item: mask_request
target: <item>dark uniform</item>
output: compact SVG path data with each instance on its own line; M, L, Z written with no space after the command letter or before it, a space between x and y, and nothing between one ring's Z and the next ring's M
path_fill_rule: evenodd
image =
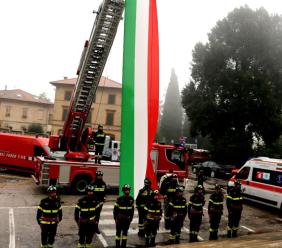
M205 200L203 191L203 187L202 185L198 185L195 189L195 193L190 197L190 200L188 204L188 216L190 220L190 242L194 242L199 240L197 237L199 232L203 214L203 207L205 203Z
M168 216L169 216L171 220L171 224L170 243L172 244L177 243L175 244L179 244L180 240L181 228L183 227L183 223L185 218L187 214L187 207L188 205L186 200L183 196L184 188L182 187L177 187L176 191L176 195L170 202L168 208Z
M106 192L107 187L105 182L103 180L103 173L104 172L96 170L96 175L95 182L94 180L91 184L94 188L94 197L100 202L100 206L97 210L97 226L99 223L100 215L102 210L103 204L105 200ZM100 233L100 231L98 227L97 232L99 235Z
M101 159L104 147L105 140L106 136L104 132L103 131L103 126L99 125L98 127L98 131L94 133L93 140L95 144L95 163L97 163L101 164Z
M204 174L204 171L202 170L200 170L198 175L197 178L197 185L202 185L203 187L204 190L204 180L205 182L207 178Z
M222 214L223 214L223 201L224 197L222 193L221 188L219 185L216 185L215 188L216 191L210 196L208 207L208 212L210 220L210 227L209 232L210 230L210 235L209 239L212 240L217 240L218 238L218 230Z
M89 185L86 189L87 193L87 196L82 197L78 202L75 208L75 220L78 225L79 229L79 242L77 247L84 248L89 248L91 247L91 243L94 235L97 230L97 210L98 210L100 206L100 202L94 197L94 187Z
M237 180L234 187L230 188L227 197L226 203L228 211L228 220L227 233L227 237L231 238L232 237L237 237L237 231L239 228L239 223L241 218L241 214L243 209L243 200L240 181Z
M146 178L144 181L144 186L139 192L136 199L136 205L137 207L139 220L138 225L139 231L137 236L144 237L144 223L146 216L144 208L149 200L151 199L153 191L151 188L151 182L150 180Z
M55 236L57 231L57 227L58 223L62 220L62 209L60 201L57 197L56 192L56 187L54 186L50 186L47 190L49 196L41 201L38 207L37 214L37 221L41 228L41 247L44 248L52 248L55 240Z
M124 192L124 195L117 198L114 208L113 213L116 224L116 238L115 236L116 244L116 248L120 247L124 248L126 247L127 239L127 235L130 224L133 218L134 212L134 199L129 194L130 190L130 186L127 184L122 187L122 191Z
M166 229L170 229L170 225L171 225L170 221L170 217L169 217L167 212L168 210L168 205L171 200L172 200L176 193L176 189L178 186L177 175L175 174L171 174L173 175L168 176L168 178L162 183L160 191L161 194L164 195L164 211L165 227Z
M155 240L159 226L160 221L162 216L162 208L161 203L158 199L159 190L154 190L156 191L153 191L151 200L148 201L144 209L146 217L145 222L145 233L146 247L154 247L155 245Z

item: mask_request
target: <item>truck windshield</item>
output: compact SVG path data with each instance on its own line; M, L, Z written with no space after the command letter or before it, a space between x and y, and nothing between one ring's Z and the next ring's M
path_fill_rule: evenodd
M168 160L176 164L179 168L183 170L185 166L184 161L184 156L183 151L176 149L166 149L166 155Z

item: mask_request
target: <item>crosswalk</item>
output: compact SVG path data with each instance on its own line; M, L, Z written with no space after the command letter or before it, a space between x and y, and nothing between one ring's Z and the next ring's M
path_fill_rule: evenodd
M113 218L113 211L114 205L104 204L99 223L100 229L102 233L106 236L115 236L115 221ZM129 229L128 231L128 235L134 235L138 233L138 214L137 209L134 213L134 216ZM159 234L163 234L165 233L169 234L170 231L165 229L164 226L164 219L162 219L160 223L160 227L158 231ZM183 228L182 232L189 233L189 229L185 228Z

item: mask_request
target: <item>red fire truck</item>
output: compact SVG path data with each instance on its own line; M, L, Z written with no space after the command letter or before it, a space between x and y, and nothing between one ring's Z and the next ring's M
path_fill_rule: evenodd
M86 162L69 161L64 159L64 152L57 151L53 154L54 160L42 157L38 157L38 162L36 165L36 174L32 177L36 183L47 186L52 184L70 187L74 192L79 193L84 192L86 186L95 178L96 169L103 171L104 175L104 181L107 183L108 187L114 188L119 186L119 179L120 163L102 160L102 164L95 164L92 157ZM153 146L151 153L151 158L153 162L154 168L159 180L163 175L172 171L177 174L180 181L185 181L188 176L188 152L182 147L170 145L156 144L156 142Z
M52 158L38 157L35 172L33 178L36 183L47 186L51 184L58 185L70 186L77 192L83 192L87 184L95 178L95 172L98 169L104 172L104 179L108 185L114 187L119 186L119 163L103 161L102 165L95 163L92 156L88 153L87 148L88 141L92 132L91 128L85 128L85 123L90 109L112 44L117 30L118 24L122 16L124 5L124 0L104 0L99 9L89 41L86 41L80 64L78 71L78 78L71 100L70 108L68 114L61 136L51 136L49 140L49 147L53 151ZM155 171L161 175L171 170L175 171L180 176L187 177L188 167L184 148L155 144L151 155L154 162Z

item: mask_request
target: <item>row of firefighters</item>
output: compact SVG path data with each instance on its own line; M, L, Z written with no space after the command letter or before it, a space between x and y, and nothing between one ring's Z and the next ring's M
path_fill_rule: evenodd
M205 201L204 189L202 185L197 185L188 202L183 195L184 188L178 185L177 175L173 174L162 183L160 188L160 192L151 188L151 182L147 177L144 181L144 187L140 190L136 200L136 205L139 216L139 229L138 236L145 238L145 247L151 247L155 246L155 240L159 227L160 221L164 212L165 229L170 229L170 233L169 244L179 243L181 231L187 213L190 220L190 242L198 241L198 235L202 220ZM95 233L100 234L98 226L101 212L105 198L106 189L106 185L103 179L103 172L97 171L95 181L86 187L87 195L80 199L75 207L74 218L78 226L79 232L78 231L79 239L77 247L81 247L86 248L91 247L92 240ZM53 246L58 223L62 220L62 208L55 186L48 187L48 197L41 201L37 211L37 221L41 228L41 247L49 248ZM116 225L116 234L115 239L117 248L127 246L127 234L134 215L134 199L130 194L130 186L127 184L122 187L123 195L117 198L114 206L113 215ZM232 188L229 189L226 201L228 212L228 223L227 238L236 237L242 210L241 184L237 180ZM224 196L220 186L216 184L214 193L212 193L209 200L208 209L210 224L210 240L214 240L218 239L218 230L223 212ZM164 199L164 209L160 200L159 194L162 194Z

